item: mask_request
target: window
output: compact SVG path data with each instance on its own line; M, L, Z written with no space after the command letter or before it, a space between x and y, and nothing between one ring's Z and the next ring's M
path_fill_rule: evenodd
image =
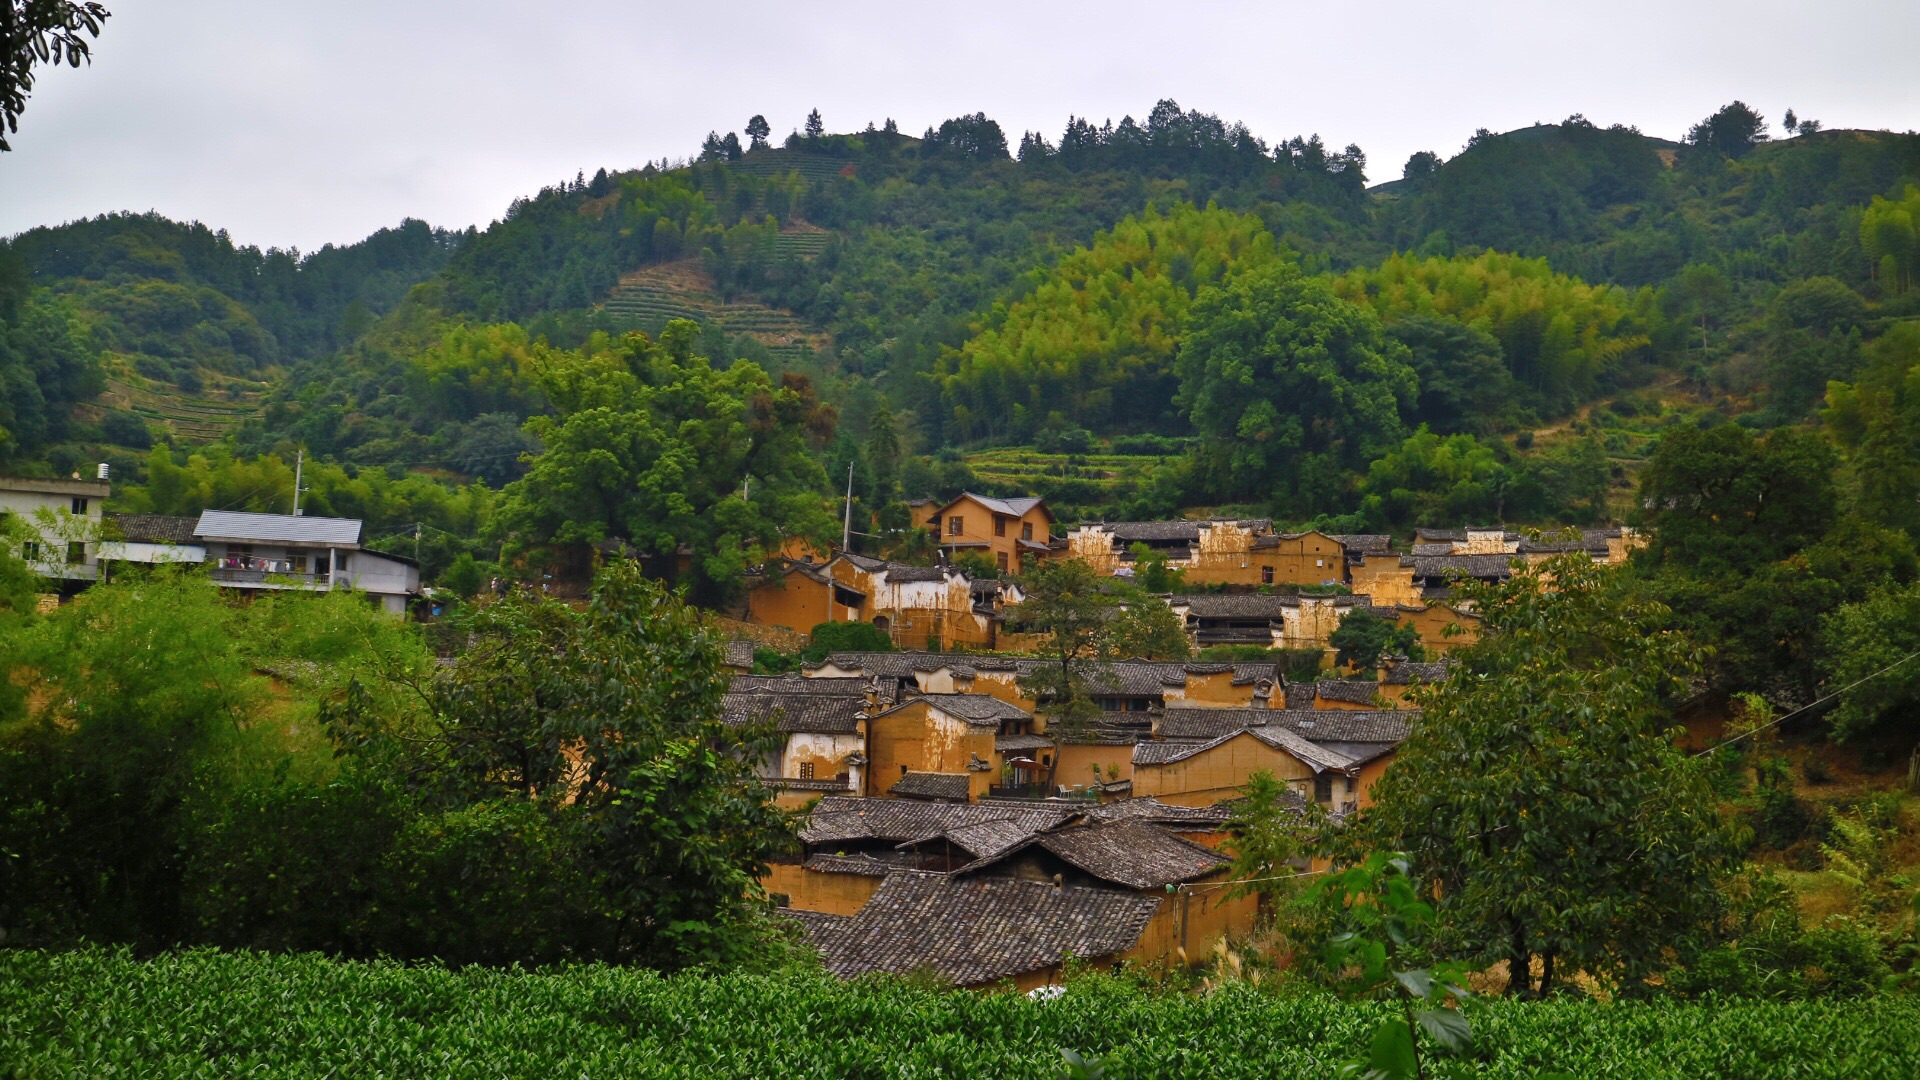
M1021 539L1029 541L1033 540L1033 529L1032 524L1023 522L1021 530Z
M1329 772L1316 775L1314 782L1314 798L1316 802L1330 802L1332 798L1332 787L1333 777Z
M83 516L88 513L89 501L86 497L72 497L70 506L72 514L76 516Z
M1324 559L1316 559L1315 563L1316 567L1324 567L1325 564Z
M833 594L834 602L843 607L857 609L863 606L864 598L861 594L839 586L835 586Z
M287 562L288 572L295 574L307 574L309 566L309 554L303 551L289 550L287 554Z
M994 535L998 537L1004 537L1006 534L1006 518L996 515L994 519Z
M66 561L70 564L78 564L85 562L85 546L83 542L72 541L67 544Z
M798 767L798 778L804 780L813 780L815 777L815 764L810 761L800 763Z
M1009 568L1009 555L1005 552L996 552L997 566L998 570L1003 573L1007 572Z
M948 534L956 536L962 534L964 529L963 517L957 515L948 517Z
M24 541L21 546L21 559L31 562L39 560L40 555L40 544L36 541Z
M1262 584L1272 584L1274 581L1274 568L1270 565L1261 567L1261 578Z

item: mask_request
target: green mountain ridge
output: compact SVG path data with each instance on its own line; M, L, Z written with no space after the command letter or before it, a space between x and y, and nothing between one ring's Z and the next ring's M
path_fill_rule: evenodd
M1074 118L1057 146L1030 133L1012 155L1004 132L985 116L959 117L917 139L873 128L662 170L584 176L519 200L490 228L450 234L416 222L304 256L233 247L222 234L145 215L114 215L21 234L8 244L43 296L67 305L121 389L99 400L96 415L129 410L178 444L224 436L241 455L304 449L352 466L420 467L476 475L459 450L545 408L508 339L574 348L636 328L656 335L675 316L703 322L702 352L808 378L856 439L882 401L900 420L909 451L975 454L993 445L1059 452L1063 482L1075 445L1196 435L1182 406L1168 406L1184 300L1167 317L1150 360L1127 328L1076 315L1089 339L1065 380L1025 386L1019 364L996 373L971 363L1022 309L1031 351L1057 355L1061 298L1083 293L1058 273L1130 221L1191 206L1242 216L1303 274L1354 273L1384 265L1389 256L1468 262L1488 250L1535 258L1573 282L1653 292L1640 305L1638 337L1580 347L1600 357L1566 392L1481 403L1471 426L1415 408L1403 419L1494 441L1510 464L1535 434L1610 438L1626 454L1635 437L1595 434L1594 418L1623 420L1604 405L1658 384L1654 407L1795 422L1818 400L1781 401L1765 355L1768 306L1794 281L1830 277L1864 297L1865 330L1910 313L1910 295L1885 286L1860 237L1863 208L1920 177L1920 136L1837 130L1756 145L1738 158L1579 120L1482 135L1429 173L1367 187L1365 154L1299 137L1270 147L1242 127L1162 101L1145 122L1098 128ZM1512 368L1558 331L1554 304L1498 272L1510 312L1459 319L1446 298L1375 306L1431 389L1449 378L1486 381L1489 357ZM1168 480L1148 499L1149 477L1101 477L1101 487L1056 489L1074 509L1164 511L1221 500L1204 482ZM1135 305L1141 283L1167 273L1190 300L1212 279L1189 273L1192 251L1154 271L1132 255L1107 264L1109 305ZM116 441L82 424L77 437L41 448L56 471ZM519 326L488 346L452 359L445 344L453 327ZM263 394L224 398L203 393L208 377L250 380ZM1457 324L1492 338L1460 339L1410 318ZM1108 397L1137 407L1124 415L1085 407ZM1703 265L1720 279L1686 286L1682 273ZM931 476L965 481L966 471L938 466ZM1009 478L1049 472L1031 460Z

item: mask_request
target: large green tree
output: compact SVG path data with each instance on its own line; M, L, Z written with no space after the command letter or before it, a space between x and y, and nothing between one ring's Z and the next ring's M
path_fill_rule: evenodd
M1706 429L1675 429L1665 435L1641 475L1636 520L1648 535L1648 546L1634 555L1636 568L1653 594L1675 612L1675 624L1716 653L1710 674L1715 683L1735 689L1791 685L1805 696L1817 679L1818 622L1821 614L1862 593L1890 569L1881 563L1891 549L1882 544L1863 545L1836 527L1841 512L1833 478L1837 460L1829 444L1816 434L1781 429L1759 438L1735 424Z
M1056 739L1081 733L1100 712L1091 695L1084 661L1099 652L1099 644L1118 604L1097 573L1085 561L1070 559L1050 559L1037 562L1019 577L1022 601L1007 612L1008 628L1041 637L1039 652L1047 658L1020 681L1023 691L1033 699Z
M1373 312L1338 298L1324 281L1303 276L1289 267L1274 267L1204 290L1194 302L1176 363L1181 382L1177 401L1206 440L1199 453L1212 490L1229 497L1273 497L1303 512L1337 508L1355 473L1405 435L1401 409L1412 409L1418 388L1406 347L1386 335Z
M834 412L820 403L805 378L789 375L776 382L759 366L742 360L722 370L692 351L699 327L689 321L671 322L657 342L631 333L615 348L600 353L552 355L539 374L558 415L534 417L526 427L545 447L503 495L497 526L508 536L509 553L547 544L596 546L612 540L630 545L658 572L668 575L682 546L689 550L695 592L715 597L738 585L739 573L791 535L826 542L837 530L823 498L828 484L812 450L832 434Z
M488 606L470 625L475 644L448 672L421 686L421 705L411 710L367 709L353 696L327 714L329 729L345 751L374 769L402 777L432 805L457 814L530 803L541 812L540 828L554 856L591 869L583 884L593 895L567 903L587 936L569 947L583 954L669 966L730 957L761 893L757 881L790 834L785 816L753 774L754 763L774 748L772 733L729 726L720 717L728 681L716 644L697 613L644 574L638 563L622 562L601 572L585 610L522 593ZM441 917L432 924L451 942L457 939L460 920ZM485 896L463 889L449 894L462 905L484 906Z
M1352 849L1409 852L1421 894L1437 897L1437 949L1459 960L1508 962L1510 993L1551 992L1559 979L1580 971L1623 983L1644 979L1709 930L1718 910L1717 882L1727 856L1714 798L1700 763L1677 748L1666 702L1698 660L1682 636L1667 629L1665 609L1635 597L1626 576L1577 552L1518 569L1505 585L1460 584L1486 623L1481 640L1455 652L1447 679L1415 691L1422 710L1390 771L1373 787L1374 803L1342 835Z

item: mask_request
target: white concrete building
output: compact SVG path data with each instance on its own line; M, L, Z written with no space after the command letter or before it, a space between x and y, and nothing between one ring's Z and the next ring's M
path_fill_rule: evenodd
M60 583L63 593L75 590L98 577L97 544L104 504L111 490L106 480L91 481L0 477L0 518L15 518L26 526L22 536L6 539L13 553L27 561L40 576Z
M419 569L411 559L362 548L363 523L359 520L209 510L202 513L193 531L193 539L203 547L212 580L222 587L253 590L292 589L315 591L347 587L366 593L390 613L405 614L409 599L420 594Z

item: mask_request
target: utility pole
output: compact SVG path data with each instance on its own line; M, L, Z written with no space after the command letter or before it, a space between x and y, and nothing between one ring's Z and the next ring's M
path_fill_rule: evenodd
M843 518L843 536L842 551L848 550L850 546L851 495L854 469L854 465L850 462L849 464L845 506Z
M420 552L421 532L422 527L421 523L417 522L414 533L414 545L413 558L416 565L419 563Z
M295 486L293 496L293 516L301 516L300 501L304 451L297 451Z

